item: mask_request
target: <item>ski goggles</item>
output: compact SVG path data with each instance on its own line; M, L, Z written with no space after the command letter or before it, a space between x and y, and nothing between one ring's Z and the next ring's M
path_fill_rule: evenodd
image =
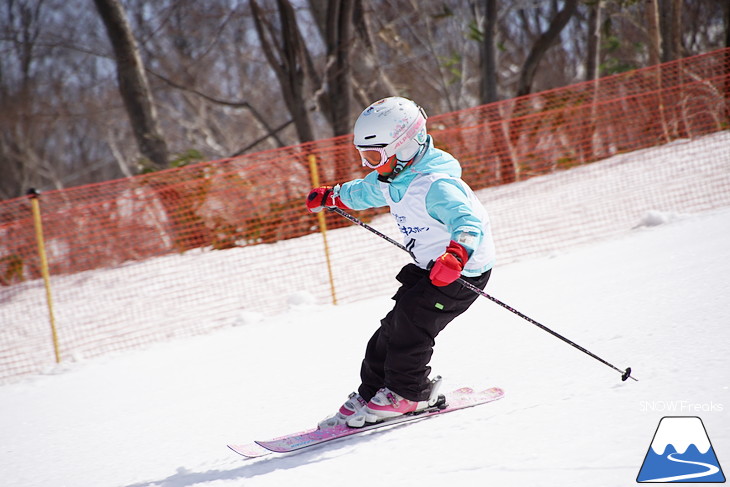
M356 147L360 154L362 161L362 165L371 169L376 169L387 163L389 157L386 151L386 147L364 146L356 146Z

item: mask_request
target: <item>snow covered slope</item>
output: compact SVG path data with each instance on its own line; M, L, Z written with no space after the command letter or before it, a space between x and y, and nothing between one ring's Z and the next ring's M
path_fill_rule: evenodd
M143 487L162 486L312 486L365 483L368 471L377 483L398 485L601 486L633 484L662 415L701 416L721 465L730 467L730 278L730 209L674 218L657 226L640 227L621 237L497 268L486 291L622 368L631 365L639 382L621 382L619 374L483 298L444 331L438 341L432 366L445 378L444 391L463 385L479 386L500 385L507 393L500 402L282 457L247 461L229 451L224 445L271 437L310 426L336 408L357 383L359 364L366 341L390 306L389 295L341 306L314 306L300 296L287 313L278 316L242 315L237 326L208 335L177 340L152 347L62 366L51 374L0 387L0 468L3 486Z

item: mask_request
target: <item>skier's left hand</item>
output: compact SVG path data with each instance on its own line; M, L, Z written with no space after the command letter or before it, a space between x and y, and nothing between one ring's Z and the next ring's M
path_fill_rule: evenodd
M431 268L430 275L431 282L436 286L445 286L450 284L459 278L466 262L468 259L468 252L464 247L456 242L451 241L443 255L438 257Z

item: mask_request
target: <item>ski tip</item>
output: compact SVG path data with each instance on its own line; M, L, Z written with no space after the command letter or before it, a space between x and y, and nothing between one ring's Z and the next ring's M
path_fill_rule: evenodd
M482 392L484 394L488 394L494 396L499 397L503 396L505 392L502 388L498 387L494 386L496 387L491 387L487 389Z
M255 458L267 455L271 453L270 451L255 443L251 443L247 444L230 444L226 446L236 453L245 457L250 458Z
M455 396L486 396L498 398L504 395L504 391L501 387L494 386L484 389L474 389L470 387L463 387L446 394L447 398Z

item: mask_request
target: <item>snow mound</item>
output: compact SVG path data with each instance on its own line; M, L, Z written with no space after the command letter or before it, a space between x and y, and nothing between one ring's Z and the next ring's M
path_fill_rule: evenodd
M316 305L317 299L314 295L309 292L305 291L298 291L287 296L286 302L289 309L294 309L310 307Z
M653 227L677 221L683 216L675 212L668 212L656 210L648 210L642 217L639 222L634 228L649 227Z

